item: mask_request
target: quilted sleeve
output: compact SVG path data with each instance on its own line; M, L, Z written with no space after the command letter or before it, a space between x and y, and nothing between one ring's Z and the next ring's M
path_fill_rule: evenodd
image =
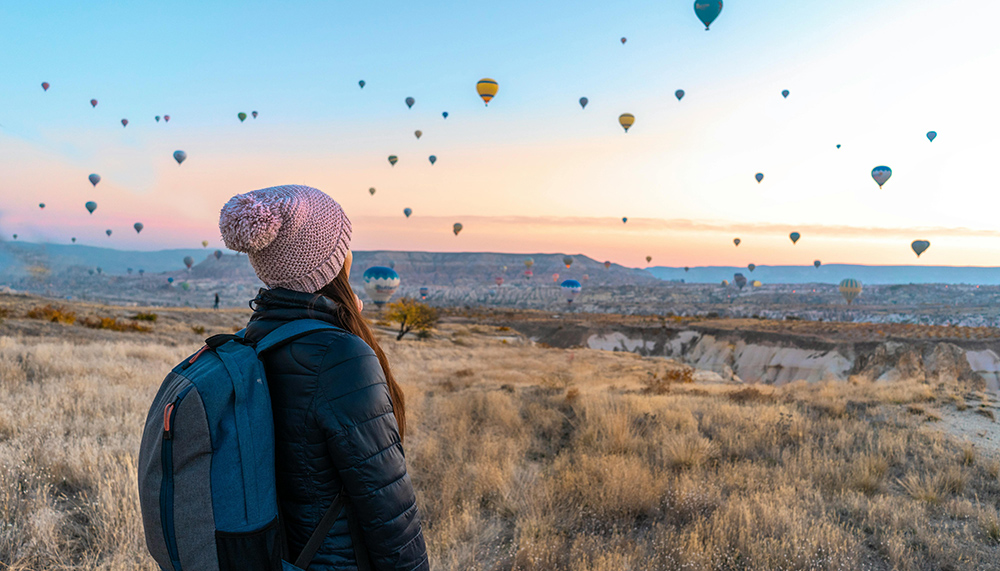
M319 392L317 396L316 411L327 437L327 447L343 483L344 489L361 523L364 540L374 569L378 571L401 570L428 570L429 565L413 488L406 470L404 454L383 371L373 351L359 339L355 338L353 350L330 350L319 372Z

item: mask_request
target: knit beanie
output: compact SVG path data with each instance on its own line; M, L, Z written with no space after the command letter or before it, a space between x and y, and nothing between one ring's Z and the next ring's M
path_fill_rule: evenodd
M246 253L258 277L269 287L277 287L313 294L334 280L343 267L349 249L352 232L350 221L339 204L321 190L305 186L286 185L256 190L232 197L221 210L219 226L223 240L229 249Z

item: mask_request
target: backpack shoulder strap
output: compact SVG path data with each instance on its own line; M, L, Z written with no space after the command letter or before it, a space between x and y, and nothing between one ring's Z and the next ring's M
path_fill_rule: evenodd
M299 319L284 324L269 333L256 343L256 350L259 355L267 351L316 331L325 330L342 330L341 328L324 321L313 319Z
M296 559L294 565L300 569L307 570L313 558L328 534L344 507L343 491L335 497L332 503L324 514L321 520Z

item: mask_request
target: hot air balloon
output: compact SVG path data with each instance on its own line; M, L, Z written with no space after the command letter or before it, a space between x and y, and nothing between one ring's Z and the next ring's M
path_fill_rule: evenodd
M562 260L567 269L569 269L571 266L573 262L573 258L570 256L564 256Z
M246 113L242 112L239 112L237 116L241 123L244 122L247 116Z
M388 264L388 267L394 270L395 264L394 260L390 260Z
M533 276L533 272L530 270L525 270L525 272L523 274L525 278L526 279L530 280Z
M758 280L754 280L751 284L753 288L754 287L757 288L762 286L762 282Z
M174 280L174 278L172 277L168 277L167 280L169 284L172 284Z
M127 119L123 118L122 120L121 118L121 123L124 129L128 124L129 123Z
M127 274L131 275L133 273L133 269L131 268L127 268Z
M890 168L886 166L878 166L873 169L871 175L880 188L890 179L892 172Z
M620 40L620 41L623 45L627 42L627 38L626 37L622 37Z
M398 159L399 158L395 155L391 155L387 158L390 163L392 167L393 166L397 163Z
M39 207L40 209L44 209L46 205L44 204L46 203L39 203Z
M374 266L367 269L363 274L364 288L366 292L376 305L380 308L390 299L400 285L400 276L391 268L380 266Z
M504 278L502 276L498 276L494 278L494 279L497 286L502 286L504 282Z
M96 99L92 99L91 98L90 103L92 106L92 108L97 106L98 102Z
M650 263L652 259L652 257L648 255L647 254L646 259L647 263Z
M179 165L185 161L187 157L186 153L182 150L178 150L173 153L173 157L178 164Z
M612 263L610 261L606 261L604 262L604 266L607 270L608 269L611 267Z
M183 258L183 262L188 269L192 267L194 263L194 259L190 256L187 256Z
M453 232L456 236L462 231L463 227L461 223L455 223L453 226Z
M89 181L91 182L94 187L101 181L101 179L100 175L96 174L90 174L88 177Z
M144 269L140 268L138 271L138 272L141 277L144 273Z
M929 131L926 135L926 136L930 142L933 142L937 135L936 131Z
M112 234L112 230L110 229L108 229L105 231L107 236L110 237Z
M728 287L729 283L729 281L727 280L722 280L721 285L724 287Z
M444 119L447 119L449 114L446 110L445 112L442 112L442 115Z
M920 255L930 247L930 242L926 240L917 240L912 242L911 247L916 254L919 259Z
M15 234L12 235L13 239L16 240L17 240L18 236L19 235L15 233Z
M815 260L813 263L813 264L815 268L819 268L822 264L823 263L819 260Z
M793 243L793 245L797 243L797 242L800 238L800 233L796 232L792 232L789 236L790 239Z
M559 276L559 274L558 273L554 273L552 276L553 281L554 283L558 282Z
M530 268L534 265L534 260L532 258L528 258L523 261L525 268Z
M783 97L783 98L787 98L789 96L790 92L787 90L783 90L781 93Z
M842 148L841 147L841 144L837 144L836 147L838 149Z
M689 272L690 268L686 266L685 265L684 270L685 272Z
M862 283L855 279L848 278L840 282L839 287L840 292L849 305L862 293Z
M752 272L754 271L756 267L755 264L751 263L747 265L749 271Z
M137 233L138 235L143 230L144 226L141 222L138 222L134 223L133 227Z
M579 99L579 103L581 107L581 108L585 109L588 103L589 103L589 99L586 97L582 97Z
M190 285L188 282L182 282L181 285L182 290L187 291L189 291L191 286Z
M763 173L756 173L755 178L758 183L761 183L764 177Z
M97 203L92 201L90 201L85 203L85 207L89 212L91 214L95 211L97 207Z
M258 116L258 112L253 110L251 114L254 119L256 119Z
M202 246L206 248L207 248L208 244L209 246L209 241L207 240L203 240L201 243Z
M736 247L740 246L741 240L740 238L734 238L733 242Z
M410 217L412 213L412 209L408 207L406 208L404 208L403 212L406 217L408 218Z
M419 292L421 297L421 299L426 299L427 296L429 292L429 288L425 286L423 286L419 288Z
M76 237L72 237L71 240L72 243L76 243Z
M42 82L42 84L41 85L44 91L47 91L50 85L48 82Z
M723 2L720 0L695 0L694 5L694 9L697 16L705 26L707 32L710 25L718 16L722 10Z
M633 125L635 120L634 116L630 113L624 113L619 116L619 123L624 129L627 134L629 128Z
M623 225L625 222L626 224L628 219L627 217L623 217L622 219Z
M575 298L582 290L582 286L578 280L569 279L562 282L560 286L564 296L569 304L571 304Z
M156 122L159 122L160 120L160 116L156 116L154 117Z
M498 91L498 84L495 80L488 78L483 78L477 82L476 87L477 92L486 105L494 98Z
M366 83L364 80L359 80L359 82L358 83L360 88L362 89L365 87Z
M164 115L164 117L163 118L165 122L169 122L170 118L170 115Z
M733 281L741 291L746 284L748 280L744 277L742 273L735 273Z
M372 195L372 196L376 193L376 189L373 187L372 186L369 190L370 195Z
M213 254L216 260L220 260L223 255L223 252L220 250L216 250Z
M404 100L409 109L410 107L411 109L415 102L415 99L412 97L408 97Z
M415 137L419 140L420 139L422 135L422 131L420 130L416 130L414 133Z
M682 100L685 95L685 91L680 89L679 89L675 91L675 97L676 97L678 101Z
M429 161L433 166L438 158L434 155L430 155L429 157Z

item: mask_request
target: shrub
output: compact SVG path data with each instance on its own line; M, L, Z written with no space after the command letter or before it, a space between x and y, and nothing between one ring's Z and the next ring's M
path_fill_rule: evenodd
M191 330L195 333L199 335L204 335L206 331L205 327L200 325L194 325L196 326L191 326Z
M141 321L156 322L158 318L158 314L153 313L140 312L130 318L134 320Z
M743 404L751 402L769 402L775 400L775 396L763 392L753 386L748 386L744 388L730 393L728 394L729 399L736 403Z
M438 311L426 304L410 298L404 298L396 302L389 304L385 319L389 321L399 323L399 330L396 337L397 341L402 339L406 334L413 330L420 332L428 331L438 322L439 316Z
M152 328L135 322L121 321L115 318L94 316L85 318L82 322L83 325L89 328L115 331L120 332L150 332Z
M646 379L644 393L661 395L667 393L672 385L678 383L694 383L693 373L695 369L685 366L681 367L668 369L661 375L653 373Z
M76 313L63 306L58 306L51 304L43 306L36 306L27 312L27 318L39 319L55 323L60 323L69 325L75 323L76 319Z
M0 323L2 323L5 318L9 317L11 311L7 308L0 307Z

